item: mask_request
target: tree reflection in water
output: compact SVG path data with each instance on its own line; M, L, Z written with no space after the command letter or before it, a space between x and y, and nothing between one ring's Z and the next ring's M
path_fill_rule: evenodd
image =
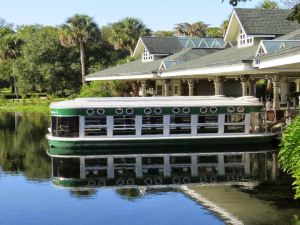
M51 174L51 165L49 157L46 153L46 150L48 145L45 136L47 132L47 127L49 126L48 115L40 114L30 114L8 113L0 113L0 165L3 171L15 174L22 173L29 179L40 180L49 178Z

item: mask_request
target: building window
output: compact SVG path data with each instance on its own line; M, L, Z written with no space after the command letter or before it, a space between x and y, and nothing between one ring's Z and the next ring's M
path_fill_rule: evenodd
M106 116L102 116L98 117L86 117L85 120L85 136L106 136L107 134L107 120Z
M190 134L191 132L191 116L189 115L171 115L170 118L170 134Z
M174 88L173 93L174 96L179 96L179 85L178 84L174 84L173 87Z
M113 135L135 135L135 116L114 116L114 120Z
M146 48L145 47L143 53L142 57L142 61L145 62L149 61L153 61L154 58L153 55L152 56Z
M163 134L164 125L163 122L163 116L155 116L147 115L142 117L142 135L152 135Z
M242 28L241 30L240 28L239 42L238 42L240 47L247 46L252 46L254 41L253 38L254 37L248 37Z

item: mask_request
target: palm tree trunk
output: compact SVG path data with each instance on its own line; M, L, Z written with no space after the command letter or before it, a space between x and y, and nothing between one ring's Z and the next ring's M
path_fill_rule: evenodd
M13 67L13 80L14 90L16 97L16 99L19 99L19 95L17 85L15 72Z
M84 43L82 42L80 42L80 53L81 69L82 71L81 72L82 86L85 82L85 80L84 79L86 74L85 63L85 54Z
M131 58L132 57L134 52L134 48L131 46L129 48Z

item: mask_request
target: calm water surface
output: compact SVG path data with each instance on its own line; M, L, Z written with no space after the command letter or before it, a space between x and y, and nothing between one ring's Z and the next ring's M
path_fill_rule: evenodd
M150 224L165 225L170 224L175 225L196 224L224 224L221 218L178 191L165 187L160 189L156 188L150 188L146 189L142 186L134 186L130 188L123 188L113 185L109 187L96 187L86 186L66 187L53 182L53 176L66 176L78 178L74 168L71 163L57 160L55 164L46 153L48 146L45 137L49 123L47 115L35 114L0 113L0 221L0 225L47 224L55 225L66 224L103 224L107 225L120 224ZM276 171L272 166L274 166L273 153L263 153L261 154L251 154L250 159L251 164L249 168L255 177L272 177ZM282 224L287 224L286 218L292 218L294 213L287 207L276 207L275 204L272 208L272 213L277 213L283 217L278 216L276 220ZM233 212L238 211L240 201L245 201L244 197L240 197L223 200L221 193L218 197L218 204L230 201L229 211ZM256 216L265 218L260 222L259 217L254 223L258 225L270 224L271 220L266 220L269 216L268 211L271 204L269 201L265 208L263 202L260 206L262 212ZM214 189L200 189L201 193L214 200ZM184 158L174 159L174 171L185 173L189 171L176 165L176 160L187 160ZM245 224L251 224L255 215L251 214L251 219L247 219L247 213L243 213L242 218ZM94 176L98 179L101 173L95 173L86 169L86 176ZM122 177L128 171L122 167L115 171ZM205 168L205 173L212 177L213 169ZM240 173L239 169L233 168L226 172L233 173ZM231 155L226 160L236 160ZM153 172L154 170L148 169L142 172ZM250 205L252 198L246 198ZM159 168L156 172L160 172Z

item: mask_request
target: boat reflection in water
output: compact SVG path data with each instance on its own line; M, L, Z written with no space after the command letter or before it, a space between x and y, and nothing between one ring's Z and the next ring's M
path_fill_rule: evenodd
M263 150L255 151L247 149L247 151L237 151L235 149L217 152L205 151L201 148L201 152L179 153L172 152L164 153L130 154L118 154L96 155L76 156L70 155L60 156L51 155L52 167L52 179L53 183L60 186L73 187L89 187L139 185L159 185L176 184L199 183L232 182L249 181L275 179L277 174L276 150Z

